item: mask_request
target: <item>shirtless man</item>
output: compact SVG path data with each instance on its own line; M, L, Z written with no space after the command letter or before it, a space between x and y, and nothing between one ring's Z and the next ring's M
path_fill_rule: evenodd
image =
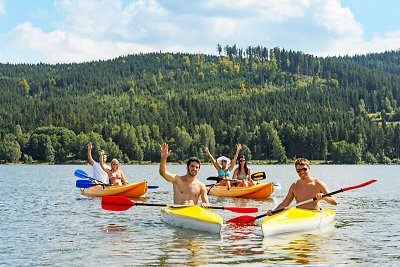
M204 184L195 178L200 169L200 160L195 157L191 157L187 162L187 173L183 176L179 176L175 174L172 174L166 171L166 164L167 158L170 154L172 150L168 150L168 144L164 143L163 145L160 145L161 155L161 160L159 170L160 175L173 184L174 196L174 205L197 205L200 195L203 203L200 205L206 209L209 205L206 188Z
M324 199L328 204L335 205L339 204L334 196L330 196L323 198L322 199L322 195L330 192L327 186L321 181L315 178L310 176L310 164L308 160L303 158L300 158L295 161L295 167L297 172L300 179L293 183L289 189L288 193L286 197L281 204L278 205L275 210L277 210L289 206L291 202L295 199L297 203L305 201L316 197L317 201L313 201L296 207L311 210L321 210L320 200ZM272 210L268 210L266 214L271 215Z

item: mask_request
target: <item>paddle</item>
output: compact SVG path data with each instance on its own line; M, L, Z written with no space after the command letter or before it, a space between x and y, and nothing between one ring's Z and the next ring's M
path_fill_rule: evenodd
M231 219L226 222L230 223L252 223L257 219L267 216L268 215L264 213L255 217L253 216L246 215ZM336 191L325 194L322 196L323 198L329 196L346 191L366 186L377 181L376 179L354 186L340 189ZM311 202L317 200L315 196L314 198L297 203L294 205L275 210L270 213L275 214L294 207Z
M266 178L266 176L265 172L258 172L251 175L252 180L259 181L257 180L262 180Z
M157 206L161 207L168 206L175 206L173 205L162 204L152 203L139 203L131 201L130 199L122 196L104 196L102 199L102 208L106 210L119 211L123 211L128 209L133 206ZM212 209L220 209L227 210L238 213L253 213L258 211L258 208L233 207L214 207L212 206L207 208ZM182 205L178 206L182 207Z
M76 170L74 174L76 174L74 175L80 178L87 179L88 179L92 181L96 181L100 184L104 185L108 185L103 182L98 180L91 177L85 172L81 170L77 169L79 170Z
M75 171L75 176L79 177L80 178L88 179L92 181L97 181L100 185L109 186L110 186L110 184L106 184L89 176L86 172L83 171L78 169L78 170ZM87 188L98 184L91 182L90 184L90 181L83 182L83 180L78 180L76 183L76 187L85 188ZM148 189L155 189L159 187L160 186L154 186L148 185ZM78 184L78 181L82 181L80 182Z
M262 180L266 178L266 176L265 172L258 172L251 175L251 177L252 179L257 181L258 180ZM218 177L210 176L212 177L209 177L205 180L211 180L219 182L219 181L224 180L231 180L229 179Z

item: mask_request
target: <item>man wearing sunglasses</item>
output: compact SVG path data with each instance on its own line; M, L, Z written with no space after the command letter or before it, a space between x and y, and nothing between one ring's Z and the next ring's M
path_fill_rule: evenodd
M175 174L169 173L166 169L166 164L167 158L171 152L168 147L168 144L164 143L163 145L160 145L161 155L161 160L159 170L160 175L173 184L174 200L174 204L179 205L197 205L200 196L202 200L201 207L207 208L209 205L206 188L204 184L195 178L200 169L200 160L195 157L191 157L187 162L187 173L182 176Z
M286 197L281 204L278 205L275 210L277 210L289 206L294 198L297 203L305 201L311 199L315 197L317 200L296 207L299 208L318 211L322 209L320 202L323 199L326 202L332 205L337 205L338 203L334 196L330 196L322 198L322 195L330 192L327 186L323 182L318 179L311 176L310 173L310 164L308 160L304 158L300 158L295 161L295 165L296 171L300 179L293 183L289 189L288 193ZM268 210L267 215L271 215L272 210Z

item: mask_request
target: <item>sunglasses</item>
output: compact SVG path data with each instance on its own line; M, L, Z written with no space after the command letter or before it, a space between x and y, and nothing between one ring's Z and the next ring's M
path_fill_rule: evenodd
M307 171L309 169L305 168L300 168L302 169L296 169L297 173L299 173L303 171Z
M241 162L247 161L245 160L238 160Z
M227 160L221 160L221 162L227 162Z
M113 165L117 165L118 167L118 164L116 163L111 164Z

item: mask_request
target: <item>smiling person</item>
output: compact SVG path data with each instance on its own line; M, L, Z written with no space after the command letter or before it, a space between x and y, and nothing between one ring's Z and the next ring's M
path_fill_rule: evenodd
M238 144L237 147L236 153L231 163L230 159L224 156L219 157L216 162L215 160L209 151L208 147L205 147L204 150L207 154L211 160L214 166L218 172L218 177L222 178L225 180L221 180L220 185L223 186L227 186L229 190L231 186L231 182L230 179L231 173L235 165L238 155L239 152L241 148L241 144Z
M166 163L167 159L171 152L168 147L168 144L164 143L165 144L160 145L161 156L161 160L159 170L160 175L166 180L173 184L173 197L175 205L197 205L200 196L202 201L201 207L207 208L209 205L206 188L204 184L195 178L200 170L200 160L196 157L190 157L187 162L187 173L182 176L175 174L169 173L166 169Z
M296 207L309 210L314 210L318 211L322 209L320 202L323 199L326 203L333 205L339 204L334 196L330 196L322 198L322 195L330 192L327 186L323 182L318 179L311 176L310 173L310 164L308 160L304 158L300 158L295 161L295 167L297 172L300 179L293 183L289 189L286 197L281 204L278 205L275 210L277 210L289 206L291 202L295 199L297 203L302 202L306 200L311 199L315 197L317 200ZM266 214L270 216L272 211L270 209Z
M107 173L110 181L112 185L114 185L121 186L125 184L130 184L125 180L122 170L119 170L119 164L118 160L114 158L111 162L111 169L106 168L104 164L104 161L102 156L104 153L104 151L101 151L100 154L101 155L100 160L100 165L103 170L103 171Z
M235 169L233 177L233 180L238 180L239 182L237 186L240 187L246 187L255 185L254 181L251 178L251 169L247 166L247 162L245 156L243 155L242 154L239 158L239 166Z

